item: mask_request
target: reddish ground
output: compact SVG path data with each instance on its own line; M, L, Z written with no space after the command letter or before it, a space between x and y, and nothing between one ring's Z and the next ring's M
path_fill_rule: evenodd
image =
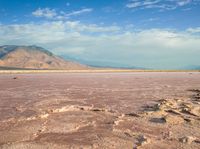
M0 148L200 148L200 101L199 103L200 76L200 72L136 72L132 73L57 73L35 74L0 74Z

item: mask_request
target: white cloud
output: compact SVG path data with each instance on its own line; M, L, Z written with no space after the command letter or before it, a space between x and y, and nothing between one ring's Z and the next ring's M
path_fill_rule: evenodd
M58 12L54 9L46 8L41 9L43 8L39 8L33 12L32 13L33 16L37 17L41 17L49 19L58 20L68 19L68 18L72 16L82 15L82 14L91 12L94 10L91 8L84 8L79 10L73 11L69 13L64 12L62 11Z
M130 0L126 5L127 8L134 9L151 9L153 8L161 10L173 10L179 7L182 7L192 3L192 0Z
M80 10L79 10L71 12L72 13L66 13L65 16L69 17L70 16L74 16L79 15L85 13L91 12L94 10L90 8L85 8Z
M152 6L155 4L159 3L161 1L159 0L151 0L153 1L145 0L143 1L135 0L133 1L132 1L126 5L128 8L135 8L139 7Z
M183 6L188 4L192 2L192 0L181 0L177 1L177 3L179 6Z
M32 15L33 15L37 17L44 17L49 19L54 17L58 15L57 14L55 10L54 9L46 8L40 9L42 8L39 8L33 12L32 11Z
M150 67L154 66L154 68L179 68L188 65L199 64L200 60L197 53L200 53L200 35L193 33L199 32L199 28L191 28L181 32L165 29L150 29L138 31L127 31L123 28L115 26L101 26L94 24L84 24L80 22L68 21L56 21L52 22L47 22L39 24L30 24L0 25L0 44L2 45L7 44L38 45L51 50L57 54L71 56L82 59L101 61L108 61L111 63L119 63L130 66L130 65L135 66Z
M196 27L198 28L188 28L187 31L191 33L200 33L200 27Z
M84 25L86 24L82 24L78 21L67 21L66 24L69 28L77 31L82 32L95 33L93 32L99 33L97 32L101 33L108 32L106 33L111 33L115 32L120 31L120 27L116 26L107 26L105 27L104 25L104 27L96 25L97 24L90 24Z

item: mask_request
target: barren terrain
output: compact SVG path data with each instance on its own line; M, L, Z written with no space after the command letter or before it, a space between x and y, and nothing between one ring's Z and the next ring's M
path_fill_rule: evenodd
M171 149L196 149L200 148L200 72L128 72L126 73L63 73L7 74L0 74L0 148L5 149L39 149L54 148L58 149L75 148L105 148L130 149L137 148L152 149L156 148Z

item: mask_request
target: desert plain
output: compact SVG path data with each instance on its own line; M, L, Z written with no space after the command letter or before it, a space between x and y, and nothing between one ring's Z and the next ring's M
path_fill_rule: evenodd
M147 149L196 149L200 148L200 72L135 72L113 73L32 73L10 74L0 74L0 149L64 149L69 148L98 149L134 149L138 148Z

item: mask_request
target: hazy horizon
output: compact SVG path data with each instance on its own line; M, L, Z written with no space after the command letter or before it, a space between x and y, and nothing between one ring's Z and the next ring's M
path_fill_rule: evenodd
M199 16L200 12L200 0L120 0L101 1L95 0L91 1L87 0L61 0L57 1L51 0L46 1L42 0L28 0L14 1L0 0L0 45L37 45L49 50L57 55L91 65L102 66L125 67L135 67L151 69L187 69L195 67L200 68L200 61L199 57L200 49L200 20Z

